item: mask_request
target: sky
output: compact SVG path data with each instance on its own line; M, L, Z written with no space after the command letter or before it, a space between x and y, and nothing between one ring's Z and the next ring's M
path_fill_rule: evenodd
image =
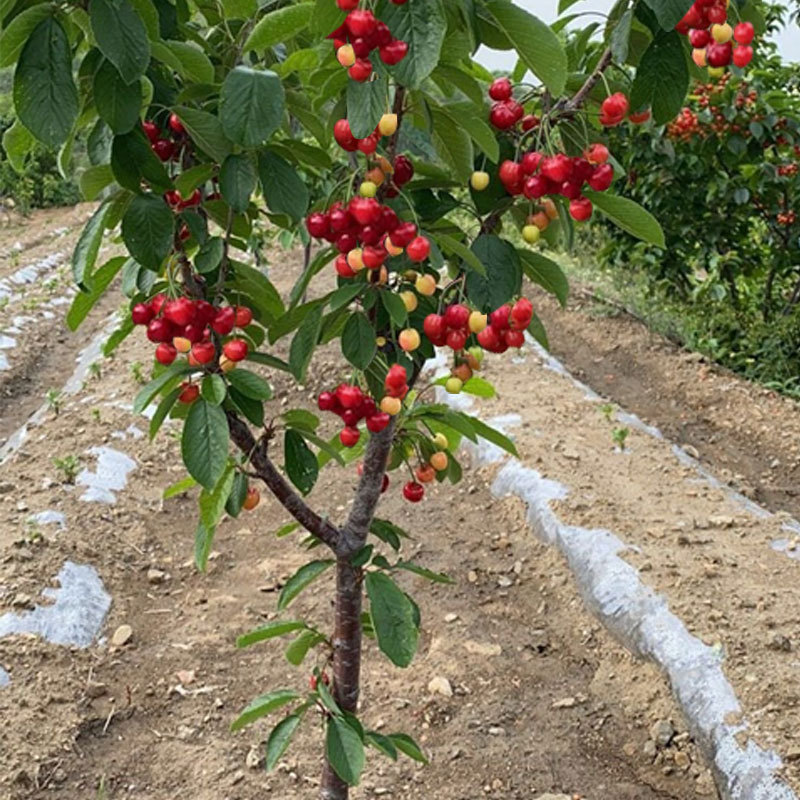
M800 28L795 25L790 25L781 32L777 39L780 55L787 61L800 62ZM517 59L512 52L495 51L484 48L479 52L478 60L491 69L513 69ZM558 0L514 0L517 4L549 23L557 18L557 12ZM568 14L580 12L599 12L607 13L614 4L614 0L583 0L569 9ZM575 24L579 25L588 21L599 20L598 17L589 16L582 19L576 20Z

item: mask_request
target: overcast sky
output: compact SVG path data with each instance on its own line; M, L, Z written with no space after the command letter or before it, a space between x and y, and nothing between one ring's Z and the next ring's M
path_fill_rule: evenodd
M792 24L782 31L777 40L780 53L786 61L800 62L800 28ZM557 18L558 0L515 0L516 3L549 23ZM483 48L478 57L481 62L491 69L513 69L517 59L511 52L495 51ZM614 4L614 0L583 0L569 9L568 14L580 12L599 12L607 13ZM578 20L574 24L580 25L600 18L588 16Z

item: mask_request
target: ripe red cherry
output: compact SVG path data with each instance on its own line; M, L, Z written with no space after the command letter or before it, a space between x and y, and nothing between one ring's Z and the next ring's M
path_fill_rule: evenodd
M652 114L651 109L644 109L646 110L635 113L629 114L629 119L632 123L637 125L642 124L646 122L651 118Z
M627 114L629 107L629 103L627 98L622 92L618 92L609 96L603 101L601 109L603 114L610 118L614 119L623 117Z
M169 118L168 124L171 130L177 135L181 135L185 133L185 129L180 119L177 115L173 113Z
M361 390L358 386L346 384L343 384L336 388L336 398L343 408L348 409L356 409L361 405L363 398L363 394Z
M532 130L537 127L540 123L540 119L537 115L531 114L526 114L522 119L521 126L522 130L526 132Z
M155 318L147 325L147 338L153 343L169 342L173 339L173 326L169 321L163 318Z
M406 254L411 261L419 263L425 260L428 256L430 252L430 242L425 236L418 236L406 246Z
M525 175L533 175L539 168L544 157L543 154L537 151L531 151L524 155L521 162L522 170Z
M350 202L349 210L352 215L361 226L376 222L380 218L381 212L381 206L375 198L354 197Z
M387 427L391 419L390 415L384 412L380 412L367 417L366 422L366 426L371 433L379 433Z
M166 342L162 342L156 347L155 356L156 360L163 365L169 365L174 361L177 356L177 351L174 346Z
M716 42L708 46L706 52L708 65L712 67L722 67L727 66L731 63L732 57L732 47L731 42L719 43Z
M149 305L142 303L138 303L132 308L131 315L132 322L136 325L146 325L153 319L154 313Z
M584 197L580 197L571 201L569 208L570 215L577 221L585 221L591 218L593 209L593 205L589 199Z
M373 43L378 47L387 46L393 41L393 37L391 31L386 23L378 21L370 38Z
M727 18L727 10L725 6L721 4L714 4L707 9L706 16L709 22L715 24L721 24L725 22Z
M390 233L396 229L400 225L400 221L395 211L391 207L385 206L381 209L380 225L385 231Z
M465 347L467 339L467 334L460 330L450 330L446 337L446 345L455 351L460 351Z
M167 298L163 293L159 293L153 297L150 301L150 305L154 314L155 315L159 314Z
M195 315L195 308L190 298L182 297L174 300L167 301L164 307L164 316L171 322L180 327L184 327L194 319Z
M376 20L372 12L368 10L357 9L350 12L347 16L344 23L348 31L352 37L364 37L369 35L374 29L376 24Z
M339 439L344 447L351 448L357 444L360 438L360 433L359 429L351 426L346 426L340 433Z
M500 130L506 130L512 127L516 123L516 119L514 111L505 101L501 101L494 104L491 109L489 118L492 125Z
M340 208L331 208L329 215L330 226L333 231L337 233L341 233L347 231L352 225L353 221L349 213L346 209Z
M396 185L401 187L410 181L414 175L414 166L410 159L402 155L398 155L394 162L394 170L393 179Z
M417 228L415 224L411 222L401 223L391 234L390 237L393 244L398 247L406 247L417 235Z
M367 268L372 270L377 269L381 266L388 256L387 251L383 248L370 245L363 248L362 257L363 263Z
M548 194L550 185L548 179L541 175L534 175L523 182L523 193L527 199L538 199Z
M753 52L753 48L748 45L740 45L733 49L732 59L734 64L738 67L742 68L748 65L752 59L754 54Z
M492 326L487 326L485 329L477 334L477 340L481 347L491 352L495 350L500 344L500 336L497 329Z
M349 76L354 80L358 82L363 82L367 80L372 73L373 67L371 61L367 58L357 58L356 62L348 69Z
M444 319L446 325L451 328L464 328L469 322L470 311L468 307L462 304L452 304L445 310Z
M435 313L431 313L424 318L423 325L423 330L428 339L435 343L439 342L445 337L447 328L444 317Z
M603 143L594 143L584 152L584 156L589 163L595 165L605 164L608 160L610 155L608 148Z
M509 326L511 307L508 305L504 305L493 311L489 316L489 320L490 326L500 331L507 329Z
M343 278L351 278L355 276L355 271L350 267L344 254L340 254L337 258L334 264L335 269L338 275Z
M186 404L191 404L199 397L200 389L197 384L188 384L182 384L183 390L178 397L179 402Z
M316 238L323 238L328 231L329 225L329 219L327 215L319 212L316 212L309 215L306 219L306 227L310 235Z
M579 197L582 189L582 182L574 179L563 182L558 192L563 196L571 200Z
M755 34L755 30L753 24L750 22L739 22L734 28L733 37L739 45L749 45L752 41Z
M692 29L689 33L689 40L693 48L699 49L704 48L711 42L711 35L707 29Z
M334 125L333 133L335 139L340 146L347 151L353 152L357 149L358 141L353 135L348 120L344 119L339 119Z
M524 334L522 330L509 330L504 333L504 338L505 344L509 347L521 348L524 344Z
M405 41L397 39L386 45L380 47L379 52L380 57L384 64L389 66L396 65L405 58L408 52L408 45Z
M512 95L513 87L511 82L507 77L502 77L494 80L491 84L488 91L490 98L496 101L501 101L509 99Z
M334 393L329 391L323 391L318 397L317 404L320 411L332 411L336 409L338 402Z
M172 158L175 152L175 147L172 141L164 139L158 139L150 146L153 151L162 162L166 162Z
M413 503L418 503L423 499L425 490L423 485L414 481L410 481L404 485L403 494L406 500Z
M233 329L235 325L235 311L233 306L228 306L219 310L211 324L212 329L217 333L222 336L229 334Z
M595 191L606 191L612 184L614 177L614 171L612 166L606 163L596 167L588 182L591 188Z
M526 329L532 320L533 312L533 305L528 299L523 297L516 301L511 310L510 317L513 329Z
M407 373L405 368L399 364L394 364L388 371L385 380L385 385L388 387L399 389L406 385L407 381Z
M244 328L251 324L253 317L251 309L245 306L237 306L235 309L235 323L236 327Z
M357 247L358 241L356 235L351 233L343 233L338 236L334 244L341 254L346 254L351 250Z
M375 134L371 134L363 139L358 140L357 145L357 149L366 155L371 155L376 151L379 140L379 136Z
M337 6L342 10L346 11L350 11L358 7L359 0L336 0Z
M236 362L246 359L248 352L248 343L243 339L237 338L226 342L223 346L223 354L231 361Z
M216 355L215 345L211 342L198 342L193 345L190 352L195 361L199 364L204 365L212 362Z
M498 174L500 181L507 187L517 183L523 178L523 168L521 164L511 160L506 160L501 163Z
M551 157L547 157L543 159L541 169L545 177L554 182L560 184L567 180L571 176L573 169L573 162L564 154L558 154Z
M167 204L174 208L178 207L182 202L182 197L180 193L176 190L169 190L164 195L164 199L166 200Z
M142 129L152 145L153 144L160 139L160 131L157 125L151 121L145 120L142 124Z

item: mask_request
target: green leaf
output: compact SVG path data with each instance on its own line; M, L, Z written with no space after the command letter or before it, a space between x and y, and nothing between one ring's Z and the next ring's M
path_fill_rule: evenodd
M14 75L13 90L14 107L18 117L27 130L43 143L56 148L67 140L78 117L79 107L78 92L72 76L72 54L67 36L60 24L55 18L47 17L36 26L21 51Z
M219 113L223 129L230 140L245 147L255 147L263 143L281 124L285 103L285 96L282 82L275 72L257 70L243 66L237 66L226 77L221 90Z
M289 364L276 357L266 353L252 352L248 354L247 360L267 366L274 369L288 372L290 371Z
M301 633L285 650L285 657L293 666L299 666L304 660L309 650L325 640L325 637L317 631L307 630Z
M162 198L152 194L145 194L134 197L122 220L122 235L124 243L130 254L140 265L158 272L162 262L172 249L174 230L174 216Z
M433 140L438 154L453 170L459 180L466 184L470 177L473 170L474 159L472 141L468 133L447 114L434 107L431 111L433 122Z
M220 406L224 401L227 394L227 388L223 379L219 374L209 374L204 377L201 386L201 395L205 400L213 405Z
M476 435L492 443L514 456L519 456L516 447L512 441L502 433L486 424L476 417L470 417L470 422Z
M33 32L42 21L53 15L53 8L47 3L38 3L27 8L16 15L0 32L0 70L10 66L18 61L21 51ZM0 14L0 22L6 15ZM16 0L11 5L15 5Z
M262 695L251 702L235 721L231 724L231 731L236 731L299 698L299 694L292 690L280 689Z
M114 136L112 144L111 165L114 177L121 186L137 194L142 191L141 184L143 179L149 183L154 190L167 191L172 185L163 163L155 156L147 139L138 125L128 133Z
M403 327L407 323L408 317L408 312L402 298L392 290L380 292L380 297L383 304L389 314L393 324L398 327Z
M402 569L413 573L433 582L438 583L450 584L454 583L453 579L442 573L435 572L422 567L413 562L399 561L394 566L395 569Z
M105 230L105 222L110 209L108 204L104 202L94 213L82 231L72 255L72 271L74 280L82 291L87 291L92 269L95 265ZM77 329L77 325L73 329Z
M347 360L355 367L362 370L366 369L372 361L377 350L375 332L364 312L354 312L348 319L343 331L341 339L342 352Z
M2 138L2 148L10 164L16 172L21 173L24 169L25 159L35 146L35 139L17 118L5 131ZM83 186L83 181L81 177L81 186Z
M443 91L449 91L454 87L460 91L477 106L482 106L484 102L484 90L474 77L458 67L453 65L439 64L431 76Z
M367 745L371 746L391 759L397 761L398 753L396 748L389 738L375 731L367 731L365 735L365 741Z
M471 269L483 276L486 276L486 269L476 254L460 241L448 235L436 232L434 238L444 252L453 254L462 260Z
M358 785L365 761L364 746L360 736L347 722L336 716L330 716L327 721L326 744L326 756L333 769L342 781L351 786Z
M234 478L233 484L225 505L225 509L229 516L237 518L241 512L248 493L248 481L247 477L244 473L237 471Z
M313 432L319 426L320 420L316 415L304 409L293 409L285 412L281 415L286 425L291 428L296 428Z
M139 111L142 101L141 84L138 80L128 84L123 80L119 72L110 61L105 59L95 74L93 87L95 103L99 115L108 125L114 133L125 133L131 130L139 121Z
M398 733L388 735L390 739L397 749L409 757L418 762L424 764L429 764L428 760L425 756L421 749L411 737L405 734Z
M253 50L261 52L267 48L279 43L284 43L305 29L309 23L314 9L310 3L295 3L267 14L257 23L244 45L244 51Z
M288 716L275 726L271 732L268 739L266 749L266 770L269 771L273 770L287 749L303 717L293 714Z
M210 237L201 247L197 253L194 260L196 270L202 274L208 273L214 271L221 263L224 253L224 240L220 237Z
M263 378L248 370L239 367L231 371L226 376L230 384L243 395L257 401L265 401L271 399L273 394L270 386Z
M401 546L401 538L410 538L404 530L390 521L378 518L374 518L370 526L370 532L379 539L392 547L395 551L399 551Z
M622 229L645 242L655 245L663 249L666 245L663 229L656 218L652 214L635 202L630 199L605 193L600 193L588 190L583 193L592 201L595 207L615 224Z
M407 667L411 662L417 650L418 629L414 622L413 606L406 595L385 573L371 572L366 574L365 583L370 602L370 611L380 649L396 666Z
M249 298L249 303L257 320L266 326L270 325L279 317L284 314L284 306L280 296L274 286L260 270L236 261L233 266L233 276L228 282L229 287Z
M259 174L267 206L273 213L285 213L294 220L299 221L306 213L309 203L309 191L307 185L301 178L293 166L280 156L269 150L265 150L259 153L258 162Z
M189 41L185 42L174 40L166 41L166 46L176 59L180 66L176 69L185 80L201 83L213 83L215 77L213 64L198 43Z
M520 292L522 270L516 250L509 242L491 234L483 234L477 238L473 244L472 249L485 268L485 276L473 271L467 273L466 285L468 298L476 305L486 311L492 311L515 297Z
M380 18L389 26L394 37L406 41L409 46L409 53L398 65L390 69L397 82L412 89L417 89L438 65L447 28L447 22L442 0L414 0L404 5L387 4Z
M300 621L293 621L275 620L257 628L252 631L237 638L236 645L238 648L242 648L296 631L307 628L306 622Z
M190 372L194 369L186 363L177 362L164 369L160 374L141 389L134 400L133 409L133 414L141 414L149 405L158 393L164 389L170 382L185 374Z
M77 293L66 316L67 325L71 331L75 331L80 325L119 272L126 261L125 257L117 257L111 259L96 271L89 282L88 293L82 292Z
M196 481L189 476L165 489L162 495L163 499L169 499L183 493L197 485Z
M190 475L206 488L211 489L215 486L223 473L227 464L229 433L226 415L222 408L208 403L200 397L191 406L184 424L181 446L183 460Z
M632 25L634 17L634 11L631 7L622 16L613 29L610 39L610 45L614 61L619 64L625 64L627 60L630 47L630 40Z
M562 307L566 306L569 290L569 285L566 276L560 266L555 262L539 253L522 248L517 250L525 274L530 280L539 285L557 297Z
M331 3L326 0L316 0L310 24L311 33L316 37L321 38L340 26L343 22L345 17L345 12L339 9L335 3Z
M229 465L218 482L211 490L203 489L199 499L199 504L201 521L207 530L214 531L224 511L226 502L232 487L235 475L233 468ZM200 568L204 570L207 557L207 552L204 558L199 563Z
M485 154L491 162L498 163L500 159L499 146L495 131L480 117L476 116L474 107L467 104L437 106L438 110L444 113L458 126L463 127L472 139Z
M115 180L110 164L104 164L87 168L80 174L79 183L82 195L85 200L90 201L96 200L102 191ZM9 161L11 161L11 157L4 135L3 144L4 148L9 155ZM9 128L6 132L7 135L13 128ZM25 129L19 124L19 128Z
M688 0L644 0L647 5L652 9L662 29L666 31L672 31L688 11L692 3Z
M658 124L664 124L672 120L681 110L688 90L690 77L680 34L673 30L656 37L646 50L638 66L630 97L631 108L635 111L648 107L652 108L653 119Z
M174 110L183 124L193 141L206 153L219 163L223 162L232 149L231 143L226 135L222 124L217 116L204 111L184 106L177 106Z
M290 346L289 365L292 373L298 382L304 382L306 372L317 344L322 321L322 307L318 305L309 310L298 328Z
M549 350L549 342L545 328L539 317L534 314L531 322L528 328L528 331L535 341L539 343L545 350Z
M214 172L214 165L206 163L197 165L184 170L176 177L174 182L176 190L181 194L183 198L188 198L195 189L205 184L212 176Z
M247 209L253 192L256 186L257 178L254 166L250 158L244 154L233 154L228 156L222 165L219 177L219 184L222 197L234 212L241 213Z
M317 578L331 566L335 563L334 560L318 560L307 563L303 566L286 582L281 591L278 602L278 610L282 611L306 588Z
M375 129L388 106L388 83L385 77L377 75L373 80L361 82L349 80L346 92L347 116L353 136L357 138L364 138L371 134Z
M211 551L216 530L215 526L208 529L202 521L198 521L197 527L195 531L194 550L194 558L196 567L199 571L204 572L207 566L208 559Z
M554 95L562 94L566 84L568 63L566 53L559 39L549 26L533 15L507 0L486 0L485 6L500 29L508 38L522 59L528 67Z
M177 400L183 389L179 386L176 387L163 398L159 404L149 424L149 437L152 442L164 421ZM191 477L186 479L189 487L196 485L196 481ZM165 490L164 497L166 499L174 495L168 494Z
M496 396L496 391L494 387L489 381L474 375L463 384L462 391L467 394L484 398L491 398Z
M287 429L285 433L284 446L285 467L287 474L291 481L303 495L308 494L316 482L319 472L317 459L306 443L302 435L294 429Z
M248 20L256 16L258 9L258 5L257 0L222 0L222 6L226 16L230 19L237 19Z
M113 63L126 83L134 83L146 70L150 60L150 44L144 24L129 0L89 0L89 15L93 34L100 50L107 59Z

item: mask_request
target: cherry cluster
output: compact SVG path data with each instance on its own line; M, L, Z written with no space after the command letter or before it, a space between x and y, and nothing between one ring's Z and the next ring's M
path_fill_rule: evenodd
M151 149L162 162L167 162L178 154L180 147L180 143L186 138L186 131L179 117L173 113L168 120L168 131L163 133L156 123L151 120L145 120L142 124L142 129L151 144Z
M491 107L489 117L490 123L499 130L508 130L514 127L519 123L522 131L528 131L538 126L540 122L539 118L533 114L526 114L522 105L513 98L513 84L508 78L502 77L494 80L491 84L489 90L489 96L494 102Z
M335 390L322 392L318 397L317 403L320 410L332 412L341 418L344 426L339 436L341 442L344 447L351 448L357 444L360 438L359 422L365 419L367 429L372 433L378 433L386 428L391 418L389 414L384 411L378 409L374 400L363 392L359 386L350 384L342 383Z
M373 72L373 64L369 57L377 47L382 63L390 66L398 64L405 58L408 52L408 43L394 37L387 24L375 18L373 11L358 8L358 0L335 0L340 9L350 11L343 24L327 36L333 41L339 63L348 68L349 77L358 82L365 82Z
M727 22L728 10L725 3L718 0L696 0L676 27L679 33L688 35L690 43L694 49L692 56L695 63L700 67L723 68L728 66L732 63L741 68L747 66L753 58L753 49L751 45L755 35L754 25L749 22L740 22L733 27Z
M622 123L627 116L628 120L634 124L642 124L648 121L652 116L650 108L637 112L629 113L630 104L626 95L622 92L617 92L606 97L601 106L601 110L599 121L604 127L615 127Z
M477 339L482 348L493 353L504 353L511 347L521 348L524 343L524 332L531 323L533 316L533 305L527 298L521 297L514 303L501 306L489 315L487 327L477 334Z
M698 116L693 110L688 107L684 107L675 119L667 127L667 135L670 139L688 142L696 135L703 135Z
M585 221L591 217L593 209L592 202L581 194L585 185L598 192L607 191L614 179L614 168L608 163L609 153L606 147L598 143L588 148L582 157L570 157L563 153L547 156L538 151L527 152L519 162L510 160L503 161L499 169L499 178L508 192L513 195L521 194L531 200L537 200L546 196L563 196L570 201L569 212L576 221Z
M217 346L211 336L227 337L237 328L246 328L253 320L252 310L244 306L227 306L219 308L202 299L195 300L185 297L169 299L163 294L157 294L148 302L134 305L131 312L132 323L146 327L147 339L156 344L155 359L164 366L173 363L179 354L187 354L189 365L202 366L210 364L217 358ZM246 358L249 350L247 340L235 336L222 343L222 354L219 361L220 368L224 371L232 369L236 363Z
M432 344L438 347L446 346L456 352L464 349L471 334L478 334L487 327L487 316L477 311L471 311L467 306L460 303L450 304L445 310L443 314L433 313L426 316L423 323L423 331Z
M334 203L328 211L310 213L305 221L308 232L312 237L325 240L335 245L341 255L335 262L335 268L340 277L351 278L362 269L379 270L388 256L396 256L405 251L411 261L422 262L429 256L430 242L426 237L419 235L415 223L401 221L394 210L372 197L357 196L352 198L346 206L339 202Z

